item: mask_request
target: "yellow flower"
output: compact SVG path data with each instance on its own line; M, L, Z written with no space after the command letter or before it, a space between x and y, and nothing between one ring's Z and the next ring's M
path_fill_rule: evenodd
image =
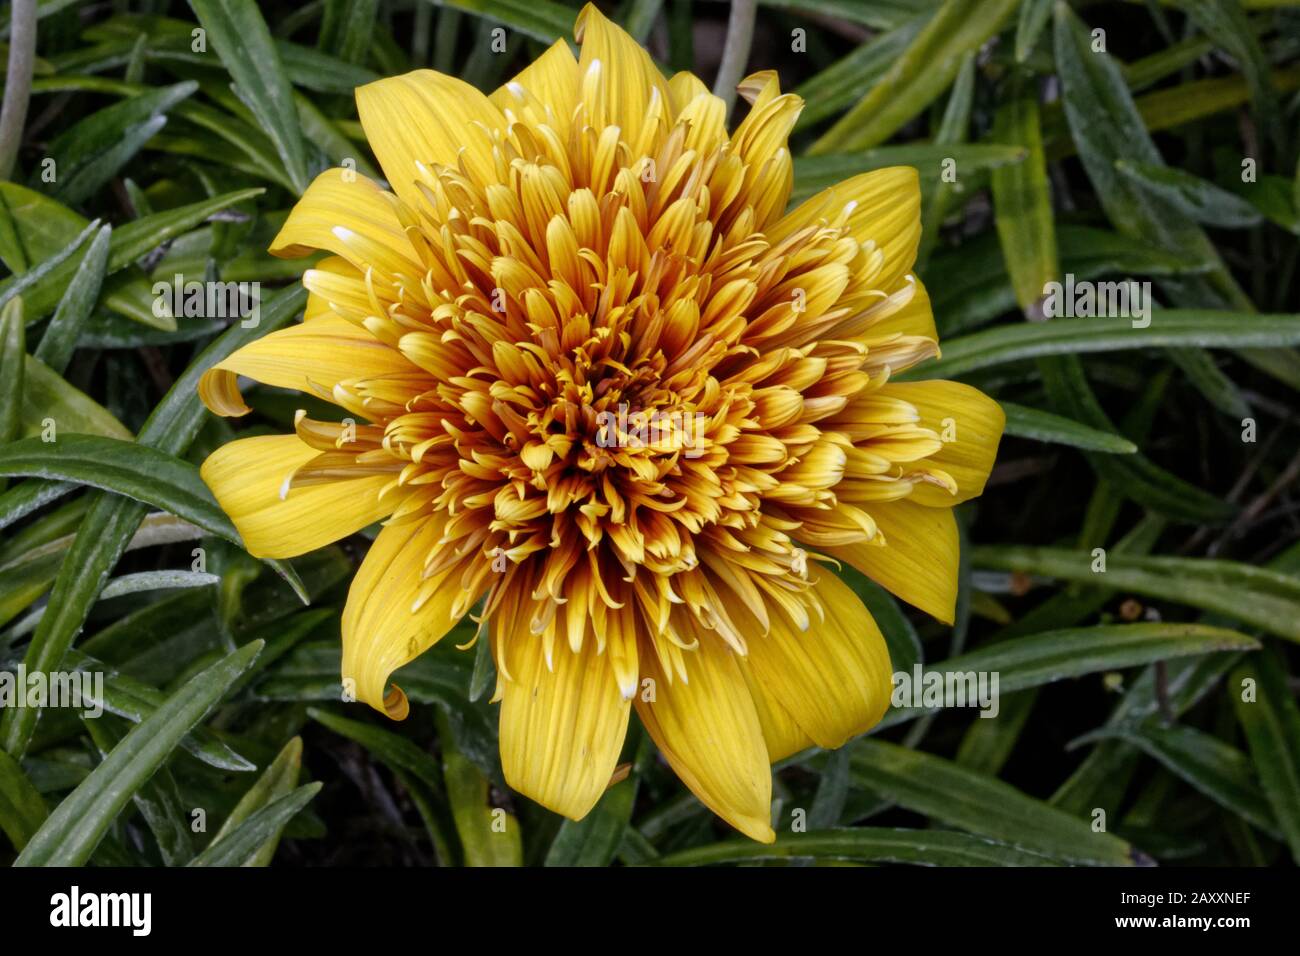
M341 423L297 417L296 434L234 440L208 458L201 473L255 556L291 557L385 520L351 587L343 617L343 670L360 699L400 720L408 704L388 676L442 638L478 601L497 665L502 765L510 786L569 818L585 816L611 782L633 705L667 761L701 801L749 837L770 842L771 762L810 746L834 748L877 723L888 705L891 666L880 631L853 591L819 561L844 560L919 609L951 622L959 545L951 506L981 493L1004 423L999 405L968 386L949 382L890 383L890 374L938 353L927 291L910 273L920 233L917 172L899 167L859 175L786 212L793 179L787 139L803 104L764 72L742 82L749 114L728 136L723 103L686 72L667 80L630 37L588 5L577 20L578 60L563 41L491 96L438 72L418 71L358 89L359 118L393 192L347 169L321 173L291 213L270 251L281 256L332 253L302 279L310 295L303 324L265 336L216 366L200 385L205 403L219 414L246 414L235 376L315 394L342 408Z

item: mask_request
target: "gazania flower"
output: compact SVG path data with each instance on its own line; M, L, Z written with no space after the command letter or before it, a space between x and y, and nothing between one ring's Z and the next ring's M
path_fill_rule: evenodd
M854 177L786 212L793 179L787 139L802 105L765 72L742 82L750 112L729 136L724 105L689 73L666 81L636 42L589 5L578 19L579 59L561 42L490 97L455 78L422 70L358 89L359 118L392 190L345 169L321 173L291 213L270 251L281 256L332 253L302 279L310 294L304 322L248 345L207 374L201 393L214 412L245 414L236 375L321 396L342 409L339 423L297 417L295 434L234 440L208 458L201 472L255 556L292 557L384 521L347 595L342 671L360 699L400 720L408 702L388 678L476 608L497 662L502 766L509 785L561 814L582 818L611 782L633 707L671 766L702 802L750 837L770 842L771 762L812 745L833 749L878 722L889 702L891 662L877 625L832 565L845 561L918 608L951 622L959 551L952 506L981 492L1004 422L999 406L970 387L950 382L891 383L891 374L938 353L927 292L910 273L920 232L917 173L904 167Z

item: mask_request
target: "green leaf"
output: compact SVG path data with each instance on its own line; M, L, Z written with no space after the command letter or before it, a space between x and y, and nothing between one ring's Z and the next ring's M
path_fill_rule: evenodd
M688 848L654 860L655 866L696 866L807 858L817 860L904 864L923 866L1050 866L1059 864L1051 858L1024 851L1012 845L957 832L935 829L922 830L896 828L856 827L804 833L782 834L772 845L738 840Z
M953 251L937 254L931 268L922 273L923 277L941 276L943 281L931 282L930 291L934 312L946 345L947 337L985 323L1017 306L999 239L992 235L967 241ZM1057 224L1056 243L1061 263L1060 272L1073 274L1076 280L1090 280L1106 274L1118 274L1127 277L1146 275L1154 276L1203 271L1208 265L1152 247L1150 243L1105 230Z
M41 827L49 814L45 803L17 762L4 751L0 749L0 828L5 832L16 851L22 851L32 837Z
M75 350L82 331L94 308L107 273L108 257L112 228L106 225L99 230L83 257L33 355L55 373L62 375Z
M167 767L162 767L134 793L133 801L156 840L165 866L184 865L193 855L193 842L188 813L182 802L175 780ZM102 757L106 757L123 738L127 731L122 721L100 716L83 717L83 724Z
M203 482L196 467L163 451L133 442L88 435L71 434L47 443L35 437L0 447L0 475L37 477L46 479L71 481L127 496L175 515L236 544L241 543L238 533Z
M189 4L210 36L212 46L231 76L235 93L253 114L262 130L272 139L289 180L300 195L305 191L309 182L306 157L291 87L280 61L279 53L256 3L251 0L189 0Z
M1121 458L1088 456L1091 466L1107 484L1119 490L1127 497L1169 518L1191 522L1219 523L1226 520L1236 512L1233 506L1164 470L1141 454ZM1095 428L1114 432L1114 425L1101 407L1086 378L1082 361L1076 355L1041 359L1039 366L1048 395L1059 410Z
M446 800L442 771L434 757L405 737L386 729L348 718L317 708L308 708L308 715L331 730L356 742L400 776L414 797L438 857L445 864L451 864L452 857L444 821L445 811L433 805L435 801L441 804Z
M355 64L363 62L370 48L378 10L378 0L325 0L319 42L319 46L337 55L341 61Z
M805 106L796 123L795 131L810 127L847 107L860 97L862 92L880 79L914 39L929 17L914 17L897 27L858 46L850 53L796 88L793 93L803 99Z
M572 36L577 14L573 9L550 0L439 0L439 5L458 10L498 22L524 35L546 43L551 43L560 38L568 39Z
M0 495L0 529L5 528L22 518L75 489L73 483L52 483L37 481L24 482Z
M1246 755L1210 734L1191 727L1176 726L1165 727L1150 723L1138 728L1107 728L1087 736L1087 740L1117 738L1143 751L1186 782L1234 814L1271 834L1278 833L1276 822L1259 786L1250 760Z
M229 837L257 811L267 806L272 802L291 793L297 785L301 769L302 739L296 735L286 745L258 779L241 798L213 838L205 853L211 853L219 841ZM281 831L277 829L238 866L268 867L278 845Z
M1008 402L1001 402L1006 418L1005 434L1012 436L1110 454L1134 454L1138 447L1126 438L1113 432L1094 428L1062 416Z
M1165 200L1189 217L1201 223L1228 228L1241 228L1257 224L1262 217L1258 209L1244 199L1192 174L1160 164L1145 163L1120 160L1116 162L1117 170L1140 189Z
M5 304L0 313L0 445L13 441L21 434L23 421L24 387L24 371L27 358L22 298L15 297Z
M1028 317L1039 318L1042 314L1040 302L1048 284L1058 279L1060 274L1053 214L1040 126L1036 82L1017 75L995 119L993 133L995 140L1021 145L1028 153L1024 163L994 169L990 177L996 228L1017 302Z
M1122 233L1145 238L1169 250L1181 250L1222 267L1214 248L1197 225L1162 197L1138 188L1115 167L1118 160L1151 165L1164 164L1139 114L1114 59L1107 53L1093 53L1089 32L1065 3L1056 3L1055 50L1065 112L1081 160L1109 218Z
M230 867L241 866L269 842L277 840L285 825L311 801L324 785L320 781L299 787L285 796L279 797L253 813L223 839L215 842L188 864L194 867Z
M98 436L108 440L131 441L131 432L105 409L84 393L73 387L38 359L29 355L26 359L23 372L24 389L22 413L22 434L29 436L41 436L46 430L48 421L52 420L56 437L59 431ZM33 437L28 440L44 444L42 438Z
M49 145L45 158L54 162L53 195L62 202L77 205L89 199L118 174L142 147L167 124L167 112L198 90L198 83L186 81L167 87L150 89L137 96L93 113L58 136ZM39 189L45 164L32 178L32 186Z
M952 159L963 175L1021 163L1028 154L1022 146L993 143L917 143L911 144L879 146L857 154L840 154L796 158L794 162L795 184L791 201L797 201L863 172L894 166L908 165L923 169L939 170L943 161Z
M1214 43L1230 55L1242 73L1249 88L1261 121L1261 129L1270 133L1277 118L1274 114L1273 96L1269 81L1268 60L1238 0L1176 0L1176 5L1187 13L1193 22L1212 39Z
M1199 624L1139 623L1064 629L1018 638L998 641L974 651L924 667L923 673L963 675L984 673L998 675L997 693L1003 694L1073 678L1187 656L1258 649L1258 641L1238 632ZM886 728L939 708L923 707L895 707L888 712L877 729Z
M1134 556L1112 553L1106 555L1104 572L1093 572L1093 553L1066 549L1016 546L976 546L971 555L976 566L987 569L1024 572L1133 593L1218 613L1285 639L1300 642L1300 577L1232 561L1196 558Z
M97 683L90 682L90 688L84 692L90 704L137 724L146 720L167 702L167 695L162 691L120 672L117 668L78 649L70 649L62 662L65 669L92 674L103 674L102 694ZM255 769L255 765L235 751L212 732L200 727L183 737L178 745L199 760L217 770L242 773Z
M443 790L441 771L434 757L423 750L410 740L390 730L357 720L343 717L321 708L308 708L308 715L329 729L360 744L388 766L405 771L420 780L435 794L440 794Z
M6 263L10 264L15 276L0 284L0 303L6 303L15 296L26 294L29 300L34 296L26 290L35 286L72 256L98 227L100 220L96 220L71 235L70 240L60 248L51 248L46 256L41 236L29 237L29 241L34 240L35 251L40 260L37 266L29 270L25 265L28 255L21 250L22 238L14 236L14 246L5 257ZM55 208L63 209L50 200L50 205ZM13 221L11 216L11 222L17 227L18 223ZM71 216L76 217L75 213L68 212Z
M71 549L63 561L51 595L50 611L42 618L23 659L29 673L55 670L83 625L107 575L125 549L146 514L146 506L136 501L97 491ZM170 454L180 454L192 443L207 414L198 398L197 383L204 372L243 345L286 324L302 308L306 291L296 286L273 297L262 309L260 325L255 329L244 328L242 322L231 327L212 344L179 377L141 429L137 442ZM0 743L12 755L22 755L29 741L39 712L32 708L6 711L0 721ZM308 598L292 575L289 580L304 601Z
M1033 52L1044 28L1049 20L1054 0L1023 0L1020 6L1015 37L1015 59L1017 63L1025 63Z
M1274 347L1300 344L1300 315L1259 315L1247 312L1160 309L1151 311L1149 324L1145 328L1133 326L1140 319L1120 317L1086 317L1001 326L945 341L942 358L919 366L900 377L907 379L955 378L977 370L1031 358L1149 348L1158 346L1241 347Z
M593 809L581 821L565 820L549 849L544 863L548 867L607 867L614 859L629 824L638 788L636 776L631 776L607 790Z
M1266 652L1246 659L1230 676L1226 685L1239 721L1244 731L1253 763L1267 801L1295 860L1300 863L1300 713L1280 654ZM1254 695L1247 699L1247 681L1253 681Z
M1147 862L1145 855L1111 833L1093 831L1089 823L1029 796L1002 781L973 772L950 761L879 740L862 739L850 744L854 784L933 820L1061 862L1087 865L1126 866Z
M56 201L16 184L0 181L0 201L10 209L22 235L22 241L32 258L39 260L66 252L57 264L23 292L28 325L55 311L78 267L68 259L79 245L78 234L88 238L98 227ZM106 275L112 275L126 269L158 246L190 230L213 215L237 203L263 194L263 188L238 190L134 220L116 228L112 235ZM105 294L105 304L130 318L151 323L159 329L176 330L174 316L159 317L153 314L153 297L149 283L137 271L128 274L131 284L111 288ZM0 301L7 297L29 277L25 275L0 280Z
M439 739L442 746L444 778L453 818L463 852L465 865L474 867L519 866L522 862L522 839L518 820L503 809L490 807L488 803L488 779L458 748L456 739L445 716L438 713Z
M1062 83L1065 114L1085 168L1108 217L1121 232L1209 264L1209 272L1203 277L1164 280L1162 287L1175 305L1199 308L1214 306L1253 311L1254 305L1236 283L1215 248L1199 225L1176 205L1136 186L1114 166L1118 160L1157 166L1164 163L1149 134L1146 119L1132 99L1122 75L1108 53L1092 53L1089 34L1065 3L1056 3L1055 57ZM1281 380L1300 388L1300 374L1294 371L1299 360L1293 351L1246 349L1241 356ZM1222 402L1221 391L1210 399Z
M54 810L20 855L14 866L75 866L84 864L127 802L167 758L185 735L199 724L261 650L262 642L256 641L242 647L194 677L151 716L131 730L96 769Z
M915 267L918 272L923 272L929 260L930 251L938 240L941 227L949 213L951 206L966 195L966 184L957 176L954 182L947 182L948 177L937 172L921 176L922 200L922 231ZM963 145L969 139L976 78L976 54L970 51L963 57L933 140L935 144Z
M864 149L881 143L935 100L954 80L966 53L976 50L1002 27L1020 0L945 0L904 53L895 60L886 74L869 89L865 96L809 148L810 155Z

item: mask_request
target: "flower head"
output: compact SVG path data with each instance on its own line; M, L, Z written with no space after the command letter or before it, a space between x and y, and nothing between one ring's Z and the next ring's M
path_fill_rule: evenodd
M360 699L400 719L408 702L388 678L477 606L497 663L503 772L513 788L574 819L588 812L611 781L633 706L672 768L705 804L749 836L770 841L770 762L809 746L836 747L875 724L888 706L891 663L878 627L828 559L847 562L915 606L950 622L956 593L957 536L951 506L981 492L1003 425L1001 409L973 388L949 382L890 383L891 374L938 353L926 289L910 274L920 233L917 173L906 167L861 174L786 212L794 178L787 140L802 105L765 72L743 81L748 116L728 135L724 103L685 72L667 80L631 38L588 5L578 20L579 59L563 41L491 96L431 70L383 80L357 90L360 119L392 191L346 168L321 173L293 210L271 248L277 255L331 253L302 279L310 294L304 322L256 341L213 368L200 388L215 412L244 414L235 376L316 394L343 410L339 423L297 417L295 435L243 438L215 451L202 474L256 556L292 557L384 520L350 590L343 619L343 670Z

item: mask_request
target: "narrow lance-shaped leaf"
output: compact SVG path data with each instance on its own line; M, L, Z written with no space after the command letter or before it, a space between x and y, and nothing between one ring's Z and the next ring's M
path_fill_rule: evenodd
M28 273L0 280L0 302L17 292L22 290L28 325L54 312L72 279L77 267L70 259L82 242L100 228L98 222L87 224L82 217L53 199L13 183L0 183L0 200L12 210L26 241L41 237L48 248L52 236L57 236L58 263L48 270L45 263ZM235 191L137 219L116 228L112 234L106 274L110 276L127 268L158 246L188 231L222 210L263 193L261 187ZM149 308L143 315L132 312L127 316L167 330L175 330L174 316L158 317ZM140 278L144 296L150 295L148 285ZM106 303L113 306L112 292L107 292Z
M184 865L193 855L193 843L188 811L183 804L174 778L166 767L162 767L134 793L133 801L157 843L164 865L170 866ZM106 757L125 736L124 722L100 715L83 717L83 724L102 757Z
M257 811L292 792L297 785L301 769L302 738L295 736L286 745L258 779L240 799L212 840L209 850L222 840L230 836ZM279 843L280 831L276 830L241 865L246 866L268 866Z
M288 794L274 800L252 814L222 840L215 843L188 864L195 867L229 867L240 866L270 840L277 838L283 827L310 802L324 785L318 782L300 787Z
M1117 738L1136 747L1230 812L1273 836L1279 832L1271 810L1260 788L1249 759L1245 754L1208 733L1189 727L1179 726L1165 727L1150 723L1139 728L1105 728L1089 735L1087 740Z
M79 205L95 194L119 172L145 144L164 128L167 122L166 112L198 90L198 83L186 81L171 86L149 90L135 97L112 105L91 114L55 138L49 145L46 158L56 172L53 193L59 200L72 205ZM40 174L33 177L32 186L40 186Z
M211 45L233 78L235 91L274 143L290 181L300 194L306 190L309 180L305 151L291 87L282 67L279 54L257 4L249 0L188 0L203 27L211 34Z
M995 119L993 135L997 141L1016 144L1027 150L1028 155L1024 163L994 169L990 175L996 227L1017 302L1028 318L1042 318L1041 302L1049 283L1059 278L1060 270L1056 245L1056 235L1040 127L1036 83L1017 74Z
M942 758L871 738L850 743L853 779L857 785L913 811L968 832L1064 862L1087 865L1126 866L1147 862L1145 855L1120 838L1105 832L1095 832L1088 822L1028 796L1001 780L980 775Z
M1297 706L1294 691L1288 686L1286 670L1279 655L1269 652L1247 658L1230 676L1226 685L1239 721L1244 731L1253 763L1267 801L1295 860L1300 863L1300 710Z
M18 763L4 751L0 749L0 829L6 834L16 850L21 851L30 839L41 827L49 813L44 802Z
M921 14L861 45L844 57L799 86L794 92L804 100L805 106L796 123L796 130L810 127L852 104L866 88L875 83L914 39L929 17Z
M909 47L860 101L811 146L809 152L813 155L867 148L882 142L925 108L951 84L966 54L977 49L991 36L997 32L1021 0L945 0Z
M1196 624L1139 623L1064 629L995 642L977 650L926 666L919 683L912 681L918 693L933 679L938 686L945 683L971 695L965 705L982 707L985 702L977 698L978 688L970 688L963 682L964 674L998 674L997 696L1062 680L1188 656L1257 649L1258 641L1236 631ZM878 726L880 730L913 718L934 707L923 705L892 708ZM988 706L997 706L995 696Z
M801 858L819 860L927 866L1033 866L1037 867L1059 865L1055 859L1025 851L1009 844L962 833L937 829L921 830L896 828L856 827L806 833L782 834L772 845L736 840L681 850L653 861L655 866L695 866L764 861L784 861Z
M131 730L96 769L58 806L17 859L16 866L76 866L85 862L136 790L148 780L181 740L220 701L242 671L253 661L263 645L258 640L242 647L194 677L151 716Z
M12 298L0 311L0 446L15 440L21 434L26 352L23 306L21 298Z
M58 436L77 434L102 437L108 440L131 441L131 432L107 410L46 366L38 358L28 355L25 359L22 379L24 383L21 432L36 441L51 444L59 440Z
M1192 522L1218 523L1226 520L1236 511L1233 506L1159 467L1142 454L1123 457L1089 455L1088 461L1100 477L1127 497L1169 518ZM1113 425L1094 394L1085 374L1082 360L1073 354L1040 359L1039 367L1049 398L1058 409L1094 428L1114 430Z
M1023 0L1020 6L1015 37L1015 58L1018 64L1026 62L1035 48L1043 30L1049 20L1054 0Z
M1262 315L1213 310L1153 310L1145 327L1142 318L1087 317L994 327L944 342L943 358L920 365L902 378L952 378L1004 363L1048 356L1142 349L1161 346L1240 347L1273 347L1300 344L1300 315Z
M972 556L977 567L1042 575L1117 590L1122 590L1222 614L1288 640L1300 642L1300 577L1232 561L1196 558L1134 556L1110 553L1104 556L1104 571L1095 570L1101 559L1088 552L1065 549L1016 546L976 546Z
M1008 402L1001 402L1006 418L1005 434L1013 436L1043 442L1064 445L1097 452L1116 454L1134 454L1137 450L1137 445L1117 433L1091 427L1062 416Z
M76 348L79 337L96 304L107 270L112 227L106 225L99 230L82 259L33 355L57 374L62 375Z
M938 239L941 225L948 214L951 206L963 196L966 186L960 175L946 176L941 174L951 168L948 163L942 162L922 172L922 232L915 267L924 276L930 253ZM934 138L934 144L951 146L964 145L969 136L976 78L976 54L972 51L965 55L959 68ZM956 156L950 156L950 160L957 161Z
M50 612L42 618L23 659L29 673L55 670L83 625L109 573L144 518L148 507L136 501L98 491L79 529L76 540L63 561L51 595ZM207 413L199 401L197 386L202 373L243 345L286 324L302 307L306 292L298 286L278 294L262 309L261 322L256 329L243 328L242 322L231 327L201 354L179 378L143 426L137 441L170 454L182 453L194 439ZM0 744L12 755L22 755L30 739L39 712L34 707L6 711L0 721ZM304 600L301 584L291 577L290 581Z
M1139 189L1161 197L1190 217L1201 223L1228 228L1241 228L1257 224L1262 217L1258 209L1244 199L1208 181L1181 170L1163 165L1121 160L1116 163L1116 168Z

